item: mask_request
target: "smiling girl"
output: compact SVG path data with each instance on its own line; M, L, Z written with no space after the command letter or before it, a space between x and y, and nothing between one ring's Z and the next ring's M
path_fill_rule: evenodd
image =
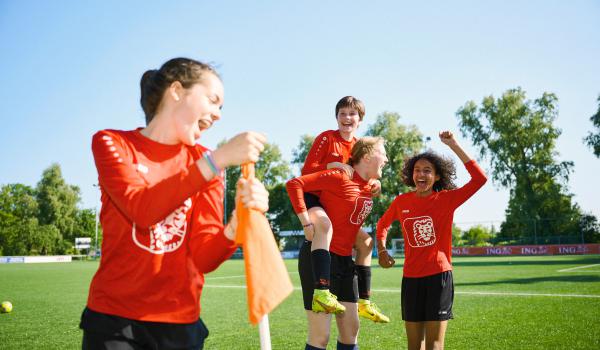
M146 119L146 127L128 131L103 130L93 135L92 148L98 174L102 203L100 218L103 230L102 255L99 267L91 282L87 304L81 318L80 328L84 329L82 349L201 349L209 332L200 318L200 300L205 274L214 270L236 250L234 239L237 222L232 220L227 227L223 226L223 198L224 188L222 168L249 162L256 162L266 140L261 134L247 132L236 136L213 152L195 142L220 117L224 97L222 82L213 68L207 64L186 58L168 60L159 70L148 70L141 78L141 103ZM238 184L237 195L245 206L265 212L268 207L268 193L259 181L242 179Z
M422 153L411 158L405 163L402 174L403 182L416 190L397 196L377 224L377 244L379 255L379 264L386 269L396 264L385 248L387 232L393 221L398 220L401 224L405 245L405 257L403 273L401 297L402 317L405 322L408 345L408 349L443 349L445 333L448 320L452 318L452 309L454 294L451 259L452 225L454 211L486 183L486 176L479 166L460 146L450 131L443 131L439 135L441 141L448 146L460 159L471 176L471 180L462 187L457 188L453 181L455 177L455 168L453 162L432 152Z

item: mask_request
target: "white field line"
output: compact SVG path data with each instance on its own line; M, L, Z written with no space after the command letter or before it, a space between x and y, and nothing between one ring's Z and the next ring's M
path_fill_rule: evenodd
M229 276L225 276L211 277L207 277L206 276L205 281L210 281L219 279L223 279L238 278L245 277L245 275L233 275ZM289 271L289 274L296 273L298 272L296 271Z
M583 298L600 298L600 295L572 294L563 294L541 293L512 292L481 292L459 291L455 291L455 294L469 295L492 296L524 296L537 297L535 296L544 297L560 297ZM217 285L205 284L204 287L213 288L245 289L247 287L244 285ZM372 289L372 292L391 293L400 293L400 289ZM301 290L301 287L294 287L294 290Z
M559 272L567 272L578 269L586 268L596 266L600 266L600 264L593 264L591 265L579 266L571 268L563 269L556 271Z
M245 275L231 275L233 276L228 276L210 277L206 277L205 279L206 281L210 281L220 279L225 279L236 278L245 277Z

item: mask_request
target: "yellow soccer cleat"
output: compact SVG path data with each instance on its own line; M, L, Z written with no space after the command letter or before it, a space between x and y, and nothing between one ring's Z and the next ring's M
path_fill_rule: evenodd
M381 312L377 305L369 300L359 299L358 308L358 312L359 316L370 320L377 323L388 323L390 322L389 318Z
M321 312L337 314L342 313L347 309L337 301L337 297L328 290L323 290L315 289L313 294L312 307L312 312Z

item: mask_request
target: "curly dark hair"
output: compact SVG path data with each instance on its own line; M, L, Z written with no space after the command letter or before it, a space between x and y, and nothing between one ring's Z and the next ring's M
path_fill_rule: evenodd
M413 179L413 175L415 164L418 160L423 159L427 160L434 166L435 174L440 176L440 179L433 184L433 191L440 192L438 191L455 189L457 187L454 181L456 178L456 169L454 163L451 159L442 156L432 151L427 151L413 156L405 161L402 171L402 180L405 185L412 187L417 187Z

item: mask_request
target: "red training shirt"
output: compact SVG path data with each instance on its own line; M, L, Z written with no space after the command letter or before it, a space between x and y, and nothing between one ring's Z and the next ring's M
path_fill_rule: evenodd
M215 269L235 251L236 247L223 233L223 202L224 186L222 177L216 177L207 183L195 163L206 149L202 146L168 145L158 143L142 135L139 130L128 131L106 130L95 133L92 142L92 149L99 176L102 206L100 216L103 231L102 254L99 268L92 280L87 304L90 310L136 320L172 323L192 323L198 320L200 309L199 301L204 281L204 274Z
M404 268L403 272L405 277L424 277L452 270L451 260L452 246L452 223L455 210L483 186L487 179L484 173L475 161L472 160L464 164L472 179L460 189L437 191L426 197L418 197L414 191L398 195L377 223L377 237L378 241L385 239L390 226L396 219L400 222L404 238L405 254Z
M327 164L334 162L347 163L350 157L352 148L357 140L355 137L349 141L344 140L338 130L328 130L317 136L307 156L301 172L302 175L307 175L318 171L327 170Z
M304 199L304 192L320 192L320 201L332 223L333 233L329 251L342 256L350 256L359 230L372 209L372 195L368 181L361 178L355 170L352 180L342 169L329 169L289 180L286 184L287 191L296 214L307 211Z

